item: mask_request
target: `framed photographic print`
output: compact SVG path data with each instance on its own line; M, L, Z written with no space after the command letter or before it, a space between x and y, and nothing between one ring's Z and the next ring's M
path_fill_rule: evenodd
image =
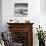
M17 17L24 17L28 15L28 3L15 3L14 6L14 16Z

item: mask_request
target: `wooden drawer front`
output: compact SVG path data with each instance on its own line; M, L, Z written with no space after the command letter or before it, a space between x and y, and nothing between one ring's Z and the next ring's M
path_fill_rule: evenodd
M12 27L19 28L31 28L33 26L25 25L12 25L8 28Z
M9 29L9 31L12 31L19 32L17 31L28 32L32 30L29 28L13 28Z
M23 32L28 32L32 30L32 26L26 25L27 26L23 25L21 26L17 25L13 25L15 26L10 26L9 29L9 31L15 31L13 32L23 31L21 32L25 31Z

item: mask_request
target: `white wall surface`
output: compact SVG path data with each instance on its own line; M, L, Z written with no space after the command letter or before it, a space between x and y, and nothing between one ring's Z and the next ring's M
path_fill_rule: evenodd
M46 18L46 0L40 0L40 23L44 30L45 32L46 30L46 20L45 22Z
M40 0L40 6L41 12L45 14L46 12L46 0Z
M0 0L0 31L3 31L1 30L2 28L2 0Z

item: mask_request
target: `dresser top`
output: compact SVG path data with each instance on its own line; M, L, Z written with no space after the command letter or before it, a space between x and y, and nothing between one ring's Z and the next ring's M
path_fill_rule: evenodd
M9 25L23 25L28 24L33 25L35 23L6 23Z

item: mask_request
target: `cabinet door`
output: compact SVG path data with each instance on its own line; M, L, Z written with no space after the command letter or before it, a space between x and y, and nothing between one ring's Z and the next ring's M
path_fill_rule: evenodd
M18 43L18 45L22 44L22 46L28 46L28 32L16 32L14 33L13 31L12 35L13 39L12 37L13 41L13 42Z
M32 36L32 32L12 32L12 38L13 42L18 43L19 46L19 43L23 45L21 46L32 46L32 40L33 42Z

